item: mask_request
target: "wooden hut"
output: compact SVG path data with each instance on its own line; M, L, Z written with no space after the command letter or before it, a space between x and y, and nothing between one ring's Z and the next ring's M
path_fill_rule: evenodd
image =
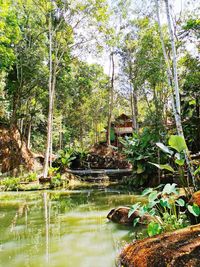
M114 140L111 140L114 146L120 147L121 145L121 143L119 141L119 137L131 136L133 133L133 124L132 119L128 116L124 114L121 114L119 117L118 116L114 122L112 122L112 128L114 135Z

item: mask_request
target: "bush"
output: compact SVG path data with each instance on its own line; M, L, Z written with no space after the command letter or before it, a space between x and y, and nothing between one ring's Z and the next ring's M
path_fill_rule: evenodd
M3 179L0 181L0 185L3 186L5 191L15 191L19 189L20 183L20 178L10 177Z
M83 162L87 155L87 151L84 149L80 148L76 148L66 147L65 149L61 150L58 151L58 155L57 159L53 162L53 166L56 167L60 168L61 173L62 172L66 170L65 169L70 167L72 163L76 160L78 161L78 165L82 166Z
M135 203L131 208L129 212L129 218L137 209L141 218L145 214L152 216L155 220L149 223L147 227L147 232L149 236L151 236L165 232L172 231L183 228L189 225L189 221L185 213L186 213L187 208L190 213L194 212L193 207L185 203L184 199L180 198L178 189L176 188L176 184L166 184L161 192L156 189L149 188L144 190L142 195L148 195L148 200L147 204ZM133 223L134 226L140 221L136 218ZM184 212L180 210L184 209Z
M121 143L122 143L124 147L123 152L131 163L133 167L133 175L132 179L127 179L127 183L128 181L131 183L136 186L142 186L148 183L149 179L155 175L157 175L155 168L150 164L149 165L149 161L154 161L156 157L157 159L159 154L158 152L158 148L156 146L156 142L158 142L159 136L156 134L151 132L149 128L145 128L141 134L134 133L132 137L125 137L125 139L121 139Z
M37 173L33 172L34 173L30 173L25 179L26 181L31 182L37 181Z

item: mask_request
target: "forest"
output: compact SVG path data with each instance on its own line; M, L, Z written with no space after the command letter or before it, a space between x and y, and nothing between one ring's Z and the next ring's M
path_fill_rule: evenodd
M200 266L200 98L200 0L28 0L0 0L0 224L4 226L0 231L0 250L2 254L0 266L50 266L105 267L122 266L126 267L191 266ZM34 252L29 248L30 244L36 248ZM103 244L99 251L96 246ZM79 240L80 248L75 247Z

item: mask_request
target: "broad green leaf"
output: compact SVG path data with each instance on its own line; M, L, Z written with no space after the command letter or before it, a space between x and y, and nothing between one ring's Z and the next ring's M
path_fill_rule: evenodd
M164 164L158 164L150 162L149 163L155 166L160 169L165 170L167 170L171 172L175 172L175 171L170 165L166 164L162 165Z
M181 159L181 154L177 152L176 154L175 152L175 158L177 159Z
M140 156L136 157L137 162L138 161L145 158L144 157L143 155L138 155Z
M171 135L169 139L169 143L170 147L174 148L175 150L179 152L179 153L187 148L187 146L183 137L181 136L175 135Z
M200 173L200 167L199 167L194 171L194 175L196 175Z
M146 188L142 193L143 196L147 195L153 191L153 188Z
M183 166L185 162L185 160L183 159L176 159L175 162L177 164L180 166Z
M61 160L63 165L65 165L67 161L67 159L66 158L62 158Z
M163 144L159 142L155 144L164 152L170 155L174 154L173 153L173 151L171 151L168 147Z
M148 197L149 202L151 202L155 201L156 198L157 200L158 192L156 191L152 191Z
M151 216L157 215L156 214L156 210L154 208L150 210L149 213Z
M198 217L200 214L200 207L198 205L194 204L193 205L193 209L194 211L197 215Z
M167 195L174 193L174 194L178 194L178 191L176 187L178 185L174 183L172 184L166 184L164 188L163 189L162 194L169 194Z
M165 184L161 184L156 187L154 188L157 189L158 189L165 186L163 185Z
M180 207L184 207L185 203L185 201L184 200L180 198L181 199L177 199L176 202Z
M142 165L143 164L138 164L137 167L137 171L136 169L137 174L140 174L144 172L145 170Z
M147 212L147 205L144 205L140 208L139 213L140 217L143 217Z
M149 202L148 204L148 208L151 209L154 207L156 207L154 206L160 202L159 200L154 201L156 200Z
M189 101L189 105L195 105L196 104L196 100L194 99Z
M168 201L167 200L162 198L161 200L160 198L160 203L162 207L168 207Z
M140 203L142 202L139 202L135 204L131 206L131 207L128 213L128 218L130 218L133 213L139 208L140 208Z
M155 222L150 222L148 225L147 230L148 234L150 237L161 233L162 229L160 225L161 224L159 224Z
M133 223L134 228L138 223L140 220L140 218L135 218L133 222Z
M200 210L199 206L198 206L194 204L192 205L194 206L188 205L187 207L189 212L195 216L196 217L198 217L200 214Z

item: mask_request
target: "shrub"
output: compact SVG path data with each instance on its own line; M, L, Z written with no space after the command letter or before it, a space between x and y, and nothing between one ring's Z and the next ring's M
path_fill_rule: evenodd
M156 143L160 137L156 134L152 133L151 132L148 128L145 128L141 134L134 133L132 137L125 137L125 139L121 139L121 143L123 144L124 148L123 147L123 152L131 163L133 167L133 179L126 180L129 181L134 185L137 186L141 186L147 184L147 183L151 177L153 177L156 173L155 169L150 163L149 165L149 161L153 161L156 158L158 158L158 148L156 147ZM160 161L160 157L158 160Z
M37 181L37 173L33 172L34 173L30 173L25 179L26 181L31 182Z
M179 192L175 183L171 184L166 184L161 192L158 190L159 186L155 189L149 188L144 190L142 195L148 195L148 202L145 204L137 203L132 206L129 212L129 218L137 209L141 218L145 214L155 217L155 220L147 224L147 232L150 237L156 234L159 234L163 232L173 231L177 229L183 228L189 225L189 221L186 214L187 208L193 215L195 207L186 204L183 198L179 198ZM140 219L136 218L133 223L134 226L138 224L139 220ZM196 217L200 212L200 211L196 209ZM184 209L184 211L180 210Z
M8 178L5 178L0 181L0 185L3 186L5 191L15 191L19 189L20 182L20 178L10 177L6 177Z

